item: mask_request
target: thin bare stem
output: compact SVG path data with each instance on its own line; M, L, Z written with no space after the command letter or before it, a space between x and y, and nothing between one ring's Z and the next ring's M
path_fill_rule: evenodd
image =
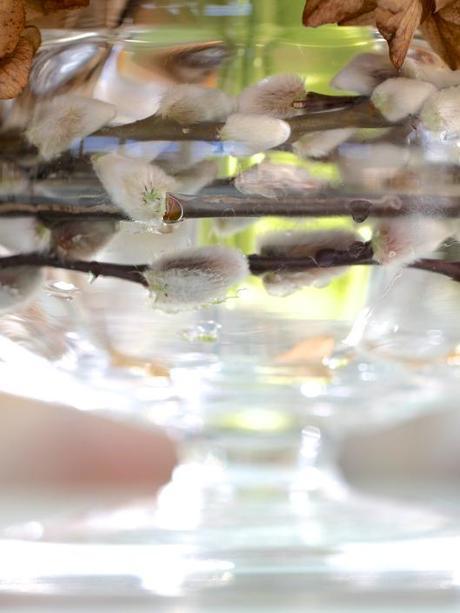
M342 95L328 95L310 91L307 94L304 99L295 101L292 106L296 109L309 113L345 108L349 106L354 105L367 99L365 96L358 96L354 95L350 96Z
M289 257L276 257L253 254L248 256L249 269L252 274L259 275L269 272L298 272L318 268L327 268L360 265L379 265L373 258L371 243L356 242L349 250L343 251L331 249L323 249L317 252L314 257L293 258ZM95 278L100 276L111 277L136 283L149 287L143 273L149 269L149 264L128 265L94 261L62 259L50 254L36 253L27 253L0 258L0 269L22 266L48 267L92 274ZM410 265L411 268L419 269L444 275L456 281L460 281L460 261L449 261L426 259L422 259Z
M150 267L146 264L138 265L127 265L93 261L62 259L53 255L38 253L26 253L0 258L0 269L22 266L47 267L68 270L78 272L88 273L96 278L100 276L108 277L112 277L137 283L149 287L142 273Z
M185 197L169 194L167 198L167 208L163 219L167 223L174 223L182 219L256 217L276 216L283 217L351 217L357 222L362 222L369 218L394 217L413 215L444 218L456 218L460 216L460 197L419 194L390 193L386 195L346 194L330 191L295 193L274 199L269 199L254 195L203 194L193 197ZM56 199L38 195L24 196L8 196L0 196L0 217L14 217L33 216L52 219L104 219L125 220L129 219L122 211L110 203L104 196L86 197L73 201L60 201Z
M180 217L178 207L182 209L182 218L218 218L275 216L290 217L351 217L358 222L362 222L369 217L396 217L410 215L422 215L432 217L460 217L460 198L449 196L434 196L427 194L390 193L386 195L346 194L331 191L295 193L274 199L270 199L253 195L223 195L217 194L201 195L191 198L184 198L173 196L168 200L168 208L164 219L171 222Z

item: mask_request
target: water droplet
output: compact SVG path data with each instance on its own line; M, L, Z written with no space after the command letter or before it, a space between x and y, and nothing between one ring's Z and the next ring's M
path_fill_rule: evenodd
M208 321L204 322L200 322L194 326L183 329L180 334L183 339L189 342L214 343L218 341L220 330L222 326L214 321Z
M45 289L47 294L56 298L68 301L73 300L80 291L76 286L71 283L61 281L49 282L51 283L46 284Z
M350 204L350 209L353 220L357 223L362 223L367 220L370 210L370 203L365 200L353 200Z

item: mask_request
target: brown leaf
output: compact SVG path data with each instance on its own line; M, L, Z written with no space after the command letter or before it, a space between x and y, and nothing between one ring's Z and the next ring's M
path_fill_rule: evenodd
M42 17L48 14L63 10L68 10L90 6L89 5L90 0L25 0L27 19L29 21Z
M306 26L317 26L327 23L336 23L340 25L375 25L389 44L391 60L397 69L402 66L416 29L421 26L422 32L435 51L453 68L460 68L460 0L308 0L304 10L303 21Z
M22 0L0 0L0 58L6 55L13 53L25 24L25 12L24 5Z
M421 26L421 30L424 36L431 46L446 62L452 70L460 68L460 25L446 21L439 16L439 13L427 18Z
M31 42L34 49L34 54L40 46L42 41L41 34L39 29L33 25L28 25L23 31L21 35L22 36Z
M44 6L45 13L49 13L61 10L66 10L80 8L89 6L89 0L42 0L43 8Z
M375 10L366 13L362 13L361 15L342 21L339 25L346 26L375 26Z
M9 99L14 98L20 94L27 84L34 54L35 52L33 44L25 37L20 37L17 45L12 54L1 59L0 62L0 99Z
M433 0L434 2L434 11L435 13L438 11L451 4L455 1L453 0Z
M336 23L340 25L358 19L362 16L373 12L376 5L376 0L311 0L306 3L303 15L303 22L305 26L315 27L329 23Z
M400 68L403 63L415 32L421 23L424 7L420 0L382 0L378 0L378 6L375 13L376 21L376 25L382 35L388 41L390 52L390 57L392 62L396 68Z
M43 6L41 0L25 0L26 18L27 22L43 16L44 14Z
M451 3L444 8L442 8L439 12L435 14L435 17L441 18L445 21L460 25L460 1Z

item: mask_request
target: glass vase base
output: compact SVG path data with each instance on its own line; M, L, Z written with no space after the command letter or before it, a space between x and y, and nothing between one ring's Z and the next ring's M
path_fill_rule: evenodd
M299 502L294 499L290 505L257 502L219 504L203 509L198 518L191 506L167 521L158 506L141 504L59 525L46 526L35 522L11 529L1 543L3 555L0 561L0 593L54 597L60 595L133 598L156 597L170 602L183 598L197 598L204 608L206 603L248 594L248 598L271 604L269 594L273 599L309 597L329 598L362 593L368 595L393 592L413 594L431 590L457 590L460 562L460 528L454 519L349 494L341 501L314 500Z

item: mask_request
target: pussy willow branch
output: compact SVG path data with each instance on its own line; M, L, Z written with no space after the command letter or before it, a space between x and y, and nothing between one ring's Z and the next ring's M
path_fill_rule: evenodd
M293 142L299 139L305 133L349 127L364 128L375 128L388 127L396 124L387 121L372 104L370 100L357 97L351 103L348 96L348 105L339 107L335 106L332 110L324 110L307 113L285 120L291 126L291 135L287 142ZM213 141L220 140L220 133L224 125L224 122L205 122L184 126L173 121L161 119L157 114L129 124L105 127L95 132L93 136L112 137L138 141L161 140L186 141L192 140L201 141Z
M460 216L460 197L394 193L380 196L361 194L350 194L346 195L332 191L295 193L274 199L270 199L254 195L241 195L201 194L195 197L168 195L164 221L171 223L182 219L253 217L275 216L286 217L351 217L358 222L362 222L369 218L394 217L417 215L430 217L455 218ZM45 219L104 219L125 220L129 219L122 211L110 203L104 195L63 202L59 200L39 195L0 196L0 217L15 217L34 216Z
M301 115L286 120L291 126L291 135L287 142L294 142L306 133L347 127L366 128L378 128L399 125L387 121L365 96L331 96L308 92ZM120 140L149 141L154 140L177 141L213 141L220 140L220 132L225 122L203 122L187 126L182 125L172 120L166 120L155 114L143 119L127 124L102 128L91 135L92 139L102 138L107 139L108 137ZM2 133L0 156L11 158L29 153L36 150L25 141L21 133L14 130Z
M357 242L349 251L343 251L331 249L322 249L313 256L300 258L280 257L253 254L248 256L248 260L250 272L255 275L260 275L267 272L299 272L312 269L338 267L358 265L379 265L373 259L372 248L370 244ZM117 264L104 262L63 259L50 254L36 253L27 253L0 258L0 269L22 266L47 267L92 274L95 277L111 277L136 283L148 288L148 284L143 275L149 268L148 264L131 265ZM410 265L411 268L419 269L444 275L456 281L460 281L460 261L450 261L423 259Z

